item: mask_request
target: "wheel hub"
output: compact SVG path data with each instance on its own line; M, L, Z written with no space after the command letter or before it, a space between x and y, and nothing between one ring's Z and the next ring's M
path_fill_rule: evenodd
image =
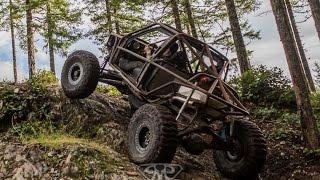
M232 161L238 161L243 158L243 148L241 144L238 140L233 140L233 144L232 142L233 146L234 146L232 151L227 151L226 154L228 159Z
M139 133L139 145L142 149L146 149L148 146L150 142L150 131L148 127L145 127L141 128L141 129Z
M80 81L83 74L83 68L82 64L78 63L73 64L70 68L70 69L68 73L68 79L70 84L75 85Z

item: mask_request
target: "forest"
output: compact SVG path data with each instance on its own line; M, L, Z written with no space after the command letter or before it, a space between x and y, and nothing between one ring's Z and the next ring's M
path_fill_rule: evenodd
M111 37L131 37L131 33L142 29L154 23L158 23L177 33L192 37L189 42L181 43L179 48L186 50L193 59L202 58L206 50L209 61L218 57L211 55L209 48L214 48L213 52L218 51L218 56L229 58L225 67L229 72L223 80L218 69L200 63L195 66L188 64L191 71L211 74L216 83L207 91L217 94L235 109L246 109L250 114L247 121L257 126L257 130L252 130L244 135L261 131L263 140L256 137L253 144L243 148L260 148L260 140L265 142L266 149L256 154L265 154L265 158L255 158L262 164L256 164L250 159L242 166L248 165L237 171L235 166L225 168L212 158L213 150L207 148L199 153L177 146L169 162L180 165L183 169L178 179L320 179L320 56L311 59L308 54L310 45L305 42L301 26L310 21L315 34L311 42L316 42L318 50L320 39L320 0L138 0L0 0L0 46L2 39L7 39L11 49L6 51L0 47L0 62L5 61L1 54L5 54L9 59L11 75L0 78L0 179L65 179L141 179L146 178L139 168L139 164L148 164L158 160L143 161L135 159L130 149L130 130L133 119L138 117L144 107L157 117L168 117L160 113L162 109L151 109L152 102L149 96L139 92L143 77L138 77L136 88L119 72L127 89L101 81L105 64L112 64L117 54L112 52L109 43ZM99 78L88 80L96 83L92 91L82 99L73 92L68 95L63 77L69 60L75 57L75 46L82 42L82 47L91 46L85 44L84 38L98 48L94 57L103 69ZM277 30L277 42L285 56L276 60L283 61L288 72L280 67L273 67L266 60L253 63L256 51L249 49L264 38L259 27L253 26L248 17L258 11L260 16L271 13ZM194 89L177 112L176 120L178 124L170 122L158 123L159 126L179 126L180 120L194 111L184 107L198 89ZM46 61L48 67L38 69L40 62L37 55L42 50L48 55ZM168 100L153 107L164 106L170 111L162 111L176 115L171 105L176 105ZM146 62L151 57L148 44L144 47ZM237 123L232 120L222 127L232 129ZM203 49L197 49L194 38L205 44ZM132 96L139 97L138 105L144 98L143 105L135 106L136 99L132 100ZM1 38L1 32L11 36ZM172 42L176 36L162 42ZM119 48L125 39L114 47ZM277 51L271 47L265 51ZM92 54L84 54L82 58L88 57ZM213 122L212 129L219 126ZM144 70L141 76L150 71ZM207 117L207 121L216 121ZM163 151L170 157L169 151ZM244 123L243 127L252 126ZM22 77L23 71L28 73ZM90 83L85 87L89 90ZM251 172L250 178L246 171ZM151 39L156 37L151 33ZM227 153L235 151L236 147ZM13 80L6 80L10 76ZM61 58L67 61L60 62ZM223 135L226 141L230 140ZM97 73L101 70L97 67ZM220 130L218 135L222 137ZM206 101L205 107L209 106Z

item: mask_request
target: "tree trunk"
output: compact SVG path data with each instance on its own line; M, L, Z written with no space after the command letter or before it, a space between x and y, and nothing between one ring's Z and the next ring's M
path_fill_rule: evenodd
M106 11L107 15L107 21L108 29L109 33L112 33L112 28L111 15L110 8L110 4L109 0L105 0Z
M27 0L25 1L27 9L26 10L26 16L27 34L27 46L28 56L29 74L29 79L30 77L31 79L35 72L35 54L34 39L33 35L34 36L32 20L33 19L32 14L32 4L30 0Z
M47 1L46 8L47 6L47 25L48 41L49 54L50 62L50 69L55 75L55 60L54 53L53 36L53 25L51 13L50 1Z
M318 35L319 41L320 39L320 1L318 0L308 0L309 2L309 3L311 10L313 18L314 19L316 28Z
M307 79L309 89L313 92L315 92L316 91L314 83L309 66L304 50L299 33L295 20L291 4L289 0L285 0L286 5L290 19L293 31L297 45L298 51L299 52L302 63L303 68Z
M185 29L187 30L187 34L191 36L192 36L189 24L185 24Z
M14 77L14 81L16 84L18 80L17 77L17 66L16 55L15 38L14 26L13 13L13 5L12 0L9 1L10 5L10 25L11 35L12 51L13 69Z
M172 13L174 20L176 28L177 29L180 31L182 31L182 29L180 17L179 10L177 2L177 0L170 0L172 11Z
M286 11L286 7L284 1L276 0L270 0L277 25L280 37L282 42L293 83L297 102L298 111L300 115L300 119L302 131L307 147L311 149L315 149L319 147L318 131L316 125L316 120L312 109L308 92L304 76L304 74L295 41L294 36L290 27L290 23L288 15Z
M250 69L250 65L247 53L246 48L241 31L240 25L234 2L234 0L225 0L229 18L230 24L231 29L235 46L240 67L241 74Z
M184 4L186 13L187 14L188 22L190 26L192 36L197 39L198 39L198 37L195 25L194 18L192 12L192 10L191 5L189 0L184 0Z
M117 10L115 6L113 10L114 12L114 17L115 29L117 34L120 34L120 27L119 23L117 19Z

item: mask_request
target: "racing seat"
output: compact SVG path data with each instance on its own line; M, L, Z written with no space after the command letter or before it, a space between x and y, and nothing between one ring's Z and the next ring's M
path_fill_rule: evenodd
M150 94L153 96L166 95L177 92L179 89L180 85L179 85L175 83L178 79L169 73L161 69L151 65L147 72L147 73L151 75L145 79L144 88L145 90L149 92L166 84L171 83L171 84L152 93ZM189 77L187 67L187 63L188 59L187 54L183 51L178 51L179 47L177 43L175 43L168 49L171 51L172 55L169 57L163 57L163 59L159 60L158 59L158 64L172 72L184 78L188 78Z
M154 67L150 67L149 71L151 75L146 80L144 84L144 89L148 91L148 92L168 83L172 83L170 85L166 86L166 87L152 93L151 92L151 96L167 95L168 94L177 92L179 89L180 85L173 83L174 81L178 81L178 79L169 73L159 68L152 66ZM162 65L165 68L182 77L188 79L189 76L188 73L178 68L173 64L167 61L163 61L158 64Z
M171 58L167 59L168 62L172 64L175 68L179 69L179 70L187 73L188 72L187 67L188 56L187 56L186 52L182 51L179 51L175 53Z

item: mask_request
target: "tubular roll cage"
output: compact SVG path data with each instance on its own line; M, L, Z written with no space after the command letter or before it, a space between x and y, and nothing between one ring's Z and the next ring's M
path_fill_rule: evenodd
M207 96L206 103L211 99L224 104L231 108L227 111L218 109L214 109L226 115L249 115L249 113L235 95L234 90L224 82L227 76L227 72L229 67L229 60L223 55L209 45L175 29L167 25L160 23L154 23L144 28L126 35L124 36L113 34L111 34L117 38L111 52L109 65L118 72L121 77L126 81L123 83L127 85L134 95L150 103L159 103L164 102L174 96L174 92L166 95L160 95L155 99L144 98L153 93L161 90L173 84L176 84L193 89L191 93L186 99L179 113L178 118L190 100L192 95L195 91L199 91ZM186 47L191 51L193 59L188 62L189 71L193 73L192 77L188 79L182 77L162 66L156 62L161 54L177 40L185 53L186 51ZM148 45L148 43L138 38L139 36L158 30L170 36L169 40L156 50L149 59L138 54L130 50L125 47L128 41L137 40L144 45ZM137 88L142 86L142 81L151 65L154 66L174 76L177 80L164 84L148 92ZM145 64L143 69L137 80L127 74L122 69L118 67L117 62L118 55L123 52L127 53L146 63ZM193 82L202 75L204 75L213 79L214 79L208 90L203 89ZM219 73L214 63L216 58L223 61L223 66ZM222 98L213 94L215 88L219 88L222 94ZM204 67L208 73L202 73L204 72L197 73L199 66ZM204 54L208 56L210 63L208 66L203 59ZM103 74L108 62L105 62L101 67L101 73ZM195 73L194 73L190 65L197 62ZM196 50L194 50L192 45L197 46ZM103 82L107 82L102 79L99 79Z

